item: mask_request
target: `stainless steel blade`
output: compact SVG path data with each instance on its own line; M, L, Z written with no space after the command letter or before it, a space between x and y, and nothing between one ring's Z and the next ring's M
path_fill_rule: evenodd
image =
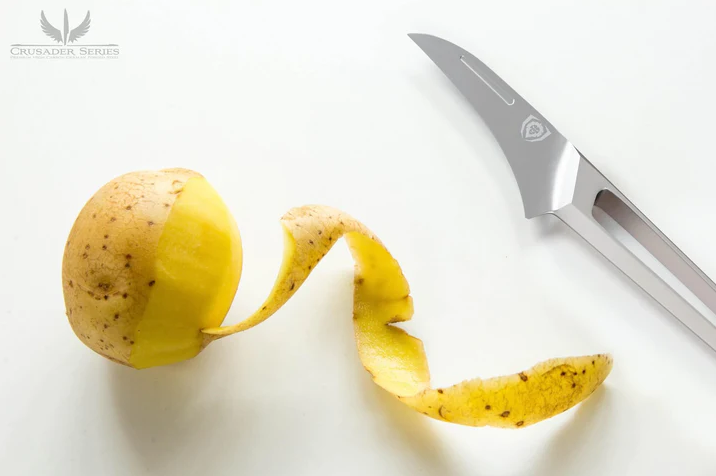
M576 177L580 156L577 150L553 125L482 62L467 51L445 40L426 34L409 34L410 38L429 56L473 106L494 135L508 160L520 190L526 218L530 218L556 210L569 203Z
M546 119L482 62L465 50L441 38L424 34L409 34L411 38L437 65L475 109L493 134L508 160L520 190L526 218L531 218L543 214L552 214L558 217L652 297L712 349L716 350L716 284L702 271L640 211ZM665 273L649 265L621 242L594 217L600 209L628 232L665 269ZM667 282L672 276L686 288L682 292ZM703 307L706 312L700 312L696 307Z

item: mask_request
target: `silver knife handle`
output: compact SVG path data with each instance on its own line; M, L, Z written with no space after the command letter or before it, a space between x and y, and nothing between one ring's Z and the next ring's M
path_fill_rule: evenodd
M552 213L557 216L660 304L711 348L716 351L716 323L708 315L716 315L716 284L704 273L609 181L583 156L580 161L574 197L571 203ZM645 254L631 250L610 230L596 218L603 213L616 223L645 249ZM690 299L689 292L697 299Z

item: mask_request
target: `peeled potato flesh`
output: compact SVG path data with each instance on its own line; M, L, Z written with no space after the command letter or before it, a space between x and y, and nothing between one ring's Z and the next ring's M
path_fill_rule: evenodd
M392 324L412 319L413 303L408 284L397 261L369 228L338 209L320 205L292 208L281 220L284 233L284 252L282 264L272 290L256 312L235 325L221 326L235 295L241 274L242 256L240 235L230 212L212 186L198 173L182 169L170 169L157 172L140 172L124 175L108 183L86 204L71 231L63 261L63 283L68 318L76 335L88 346L108 359L137 368L165 365L192 358L214 340L252 328L276 313L298 290L336 241L344 238L355 261L353 320L358 356L375 383L413 409L437 420L471 426L522 428L564 412L593 394L611 372L612 358L605 354L549 359L515 374L491 378L467 380L446 388L432 388L423 342Z

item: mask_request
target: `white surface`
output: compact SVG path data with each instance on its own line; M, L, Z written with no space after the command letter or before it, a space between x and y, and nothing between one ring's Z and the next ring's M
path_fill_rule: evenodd
M0 461L2 475L81 475L208 474L415 475L707 475L716 472L716 360L664 312L559 223L549 219L525 220L510 168L479 118L406 34L425 31L452 40L480 57L539 109L710 275L716 276L713 145L716 104L716 4L706 1L595 1L583 2L375 1L165 2L4 2L0 19L0 44L46 41L39 27L40 10L57 20L66 6L74 24L89 9L94 19L86 40L119 43L121 58L107 61L23 60L0 59L0 137L3 273L0 280ZM416 303L416 317L403 327L424 340L435 385L519 371L549 357L611 351L616 364L604 387L583 404L555 418L520 431L462 427L430 420L400 405L372 383L358 361L351 326L351 260L343 244L335 248L285 309L258 328L214 344L194 360L171 367L134 372L98 357L76 340L64 315L60 270L64 240L81 205L106 181L129 170L181 166L201 170L226 199L240 224L245 246L245 273L227 322L237 322L261 302L273 282L281 254L280 216L291 207L317 201L342 208L365 222L386 243L404 268Z

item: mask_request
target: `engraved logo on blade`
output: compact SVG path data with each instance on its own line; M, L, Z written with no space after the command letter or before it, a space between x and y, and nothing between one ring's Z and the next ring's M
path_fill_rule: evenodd
M523 139L529 142L541 141L551 135L551 132L545 124L534 116L530 115L522 124L521 134Z

